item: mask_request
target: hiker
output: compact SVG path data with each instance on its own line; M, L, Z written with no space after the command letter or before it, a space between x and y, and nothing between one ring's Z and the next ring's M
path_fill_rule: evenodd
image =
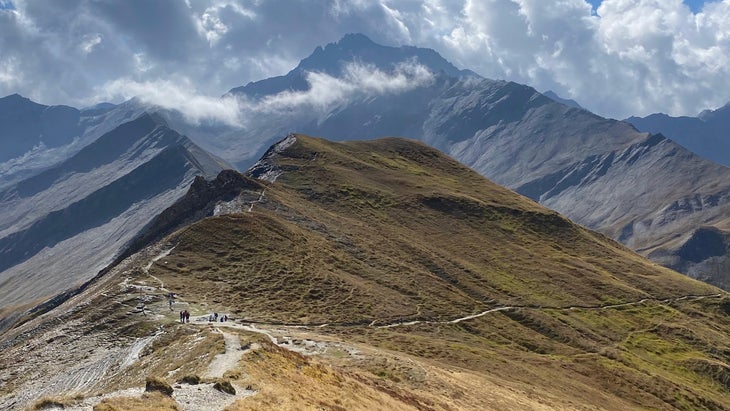
M225 322L227 322L228 318L227 315L224 315L223 320Z
M214 319L216 322L218 318L218 314L216 311L214 314Z
M185 322L185 311L181 310L180 313L180 322L183 323Z
M189 322L190 314L186 309L185 314L185 319L188 324Z

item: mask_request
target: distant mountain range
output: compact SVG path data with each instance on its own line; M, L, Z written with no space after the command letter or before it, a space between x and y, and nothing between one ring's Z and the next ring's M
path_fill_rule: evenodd
M125 244L152 219L186 191L197 174L212 178L225 167L225 163L209 155L185 137L170 129L159 116L145 114L105 134L64 161L0 191L0 297L3 307L25 304L43 297L53 296L71 285L87 280L111 262Z
M24 97L16 94L0 98L0 163L0 190L65 160L101 136L125 122L133 120L144 113L147 108L142 106L134 99L119 106L107 103L80 110L69 106L48 106L36 103Z
M660 133L670 138L690 150L706 158L726 166L730 166L730 104L715 110L706 110L694 117L683 116L678 118L659 113L643 117L631 117L625 120L640 130L653 133Z
M245 95L249 97L256 98L273 95L285 91L305 91L310 89L310 85L306 78L307 73L324 73L336 77L341 77L345 73L343 62L354 62L365 65L371 65L387 72L393 72L400 63L416 62L425 66L435 73L442 73L450 77L472 76L477 77L476 73L469 70L461 70L457 68L432 49L404 46L399 48L380 45L373 42L367 37L361 34L347 34L339 42L327 44L324 48L318 46L310 56L302 60L295 68L285 75L249 83L244 86L231 89L229 93L235 95Z

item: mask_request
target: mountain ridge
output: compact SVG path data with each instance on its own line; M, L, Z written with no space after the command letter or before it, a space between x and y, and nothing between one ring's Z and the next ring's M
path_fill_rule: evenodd
M416 138L444 151L497 183L528 194L592 229L597 229L634 247L662 263L725 287L730 287L728 278L702 275L710 261L685 264L679 253L678 236L687 241L689 233L703 225L711 225L723 230L728 228L723 216L725 203L711 207L693 208L668 218L664 213L696 192L702 192L702 196L722 199L730 175L727 169L684 151L672 141L640 132L628 123L603 118L587 111L557 103L530 87L515 83L468 77L450 77L441 72L430 83L400 93L351 97L332 104L323 111L305 110L264 115L255 130L258 137L270 136L268 144L293 129L308 134L343 140L359 139L371 135L395 135ZM233 150L228 159L240 167L251 165L250 153L242 155ZM258 85L278 90L278 80L262 80ZM664 195L652 196L648 191L650 185L660 189ZM621 201L613 200L617 187L621 194ZM238 134L248 141L248 131ZM375 67L387 71L387 66Z
M73 406L146 407L201 403L216 409L306 408L389 409L613 409L720 409L728 407L730 298L720 290L649 262L616 242L580 226L526 198L492 183L453 159L418 141L393 138L341 143L295 134L269 148L258 170L277 179L255 181L233 171L222 171L214 181L197 180L184 199L168 210L156 235L68 300L0 336L0 407L21 408L49 398ZM143 391L152 376L171 386L167 401ZM231 386L222 406L212 394L214 384ZM182 309L191 312L191 322L183 324L178 318ZM59 360L55 344L64 344L65 360ZM232 351L241 354L224 364Z
M475 73L469 70L460 70L431 49L411 46L392 47L379 45L363 34L351 33L344 36L339 41L327 44L323 49L320 45L307 57L301 60L297 66L284 76L277 76L266 80L250 82L244 86L229 89L228 95L243 95L253 98L259 98L282 92L286 90L297 91L305 91L310 88L305 76L307 72L325 73L334 77L340 77L343 73L343 63L350 62L366 65L371 65L387 72L392 72L398 64L406 62L422 64L435 73L442 72L453 77L480 77Z
M225 166L216 158L208 155L187 138L168 128L162 118L153 114L145 114L104 135L65 161L9 188L0 193L0 203L3 211L0 215L0 269L2 308L51 296L95 276L149 220L181 196L198 173L212 179Z
M730 104L714 110L704 110L696 116L687 116L673 117L663 113L657 113L642 117L630 117L625 120L641 130L654 133L663 133L691 151L724 166L730 166L730 144L727 131L730 126Z

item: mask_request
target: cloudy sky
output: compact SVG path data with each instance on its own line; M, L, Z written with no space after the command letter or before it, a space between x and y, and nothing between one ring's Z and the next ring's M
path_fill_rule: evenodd
M83 106L105 100L117 102L137 94L154 93L158 99L215 99L230 89L258 79L286 73L317 46L333 42L349 32L362 32L381 44L432 47L461 68L469 68L486 77L522 82L542 91L552 89L564 97L573 98L596 113L616 118L660 112L676 115L696 115L701 109L722 107L730 98L730 0L421 0L0 0L0 96L17 92L41 103Z

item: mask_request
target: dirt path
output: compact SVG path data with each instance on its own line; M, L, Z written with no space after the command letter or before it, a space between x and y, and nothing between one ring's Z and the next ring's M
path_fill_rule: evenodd
M245 352L241 348L240 337L236 334L227 333L219 328L215 330L223 335L225 343L225 352L222 354L218 354L209 365L209 369L205 377L214 378L222 378L225 372L236 367L241 358Z
M213 383L202 383L197 385L179 384L174 386L173 397L181 407L183 411L200 411L223 410L237 399L255 395L256 391L249 390L239 385L234 381L230 382L236 390L236 396L220 392L213 387ZM216 355L210 364L208 370L202 377L215 379L222 378L227 371L235 369L244 354L251 350L260 348L256 343L244 350L241 346L240 335L226 332L218 327L214 329L223 335L225 344L225 353Z
M145 273L154 279L160 284L159 287L160 290L167 291L163 283L160 279L153 275L149 272L153 264L163 258L168 256L174 249L175 247L171 248L163 251L155 257L149 261L149 263L142 269Z
M530 306L502 306L494 308L475 314L450 320L440 321L423 321L417 320L405 322L398 322L380 326L376 328L390 328L420 324L454 324L483 316L495 312L523 309L560 310L597 310L612 309L643 304L647 302L656 302L664 304L691 299L698 300L709 298L721 298L729 294L726 293L719 293L708 295L687 295L678 297L661 299L659 298L644 298L636 301L616 304L612 304L592 306L576 306L554 307ZM369 326L375 326L376 321L373 321Z

